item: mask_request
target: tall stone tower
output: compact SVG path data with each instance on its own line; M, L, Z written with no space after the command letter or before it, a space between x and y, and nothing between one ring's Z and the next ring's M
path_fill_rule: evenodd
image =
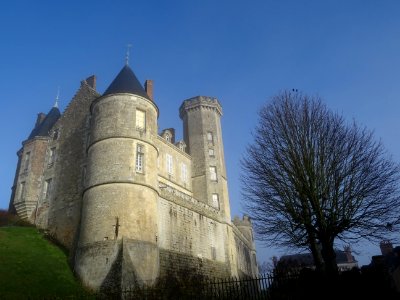
M125 65L103 95L91 104L91 130L87 148L88 156L78 248L75 264L78 274L88 286L109 288L110 284L122 287L137 284L152 284L159 274L159 251L157 245L157 199L158 195L157 172L152 170L157 170L157 149L156 145L158 109L156 105L147 94L128 65Z
M223 217L226 222L230 222L231 218L224 155L220 117L222 116L222 109L217 99L212 97L198 96L184 101L180 108L180 116L183 121L183 128L184 140L187 146L193 161L192 170L192 175L193 197L203 202L220 210Z

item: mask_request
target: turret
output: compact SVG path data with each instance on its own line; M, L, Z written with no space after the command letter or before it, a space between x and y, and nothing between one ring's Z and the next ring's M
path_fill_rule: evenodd
M198 96L184 101L180 108L180 116L183 121L183 128L184 140L187 146L188 152L191 155L193 163L192 170L192 180L193 194L194 198L218 209L226 222L230 222L230 210L223 145L220 117L222 116L222 109L217 99L212 97Z
M22 143L22 147L18 152L18 161L17 168L13 185L9 208L10 212L16 213L20 217L28 220L33 223L35 222L35 216L34 212L42 193L41 181L48 142L50 138L49 133L51 129L59 118L60 114L59 108L55 106L46 114L39 112L35 125L28 138Z
M157 126L158 108L145 91L129 66L125 65L103 95L91 104L91 131L87 149L88 154L87 169L83 199L81 226L76 264L78 273L85 283L95 289L107 285L130 286L136 283L143 284L152 284L158 275L157 220L157 200L158 194L157 173L152 170L157 170L157 149L154 144L157 134Z

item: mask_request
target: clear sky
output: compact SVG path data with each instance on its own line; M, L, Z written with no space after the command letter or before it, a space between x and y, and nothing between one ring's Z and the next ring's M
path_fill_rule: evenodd
M0 7L0 97L1 109L0 126L2 140L0 150L0 209L8 206L17 158L16 153L32 129L38 112L49 112L60 85L60 107L63 111L78 88L81 81L94 73L98 78L98 91L102 94L122 67L127 43L132 44L130 64L140 81L154 79L154 97L160 110L159 129L173 127L177 129L178 138L182 137L182 125L178 115L178 109L183 100L193 96L202 95L217 97L222 104L224 114L222 121L232 214L242 214L239 176L239 161L252 137L251 132L257 121L256 113L260 107L281 90L295 88L305 93L320 95L330 108L341 113L350 121L354 119L374 131L377 139L381 140L396 161L400 161L400 84L400 1L337 0L333 1L279 0L245 1L224 0L162 1L19 1L6 1ZM369 263L371 255L379 254L378 245L352 245L360 253L356 257L362 265ZM264 248L257 243L259 261L267 260L274 254L280 256L286 252L282 249Z

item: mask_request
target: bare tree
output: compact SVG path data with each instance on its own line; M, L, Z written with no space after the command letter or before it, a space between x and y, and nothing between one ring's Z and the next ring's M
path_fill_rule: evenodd
M399 184L400 168L386 153L381 143L374 140L373 134L355 123L347 124L343 117L330 111L318 97L311 97L295 92L286 91L274 97L271 103L263 107L259 113L259 122L254 134L254 141L248 148L242 162L243 174L242 178L244 205L253 222L258 238L268 245L296 247L307 247L311 250L317 268L323 270L328 274L337 273L334 245L335 240L347 241L364 239L376 241L387 235L388 226L393 230L398 226L400 217Z

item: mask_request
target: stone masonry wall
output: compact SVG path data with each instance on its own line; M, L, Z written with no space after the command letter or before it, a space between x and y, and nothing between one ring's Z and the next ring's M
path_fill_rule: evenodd
M80 88L66 109L62 116L54 126L59 128L58 159L55 165L54 192L50 205L49 214L49 228L51 233L65 246L71 250L75 242L76 235L80 220L84 170L86 161L86 144L88 125L89 108L93 100L99 96L97 92L93 89L84 81L82 81Z
M159 239L159 246L162 248L191 255L195 257L204 258L221 262L225 262L225 241L226 237L223 230L225 226L214 220L206 217L201 214L170 202L160 198L158 207L159 211L159 227L158 231Z
M189 281L198 279L204 277L202 276L213 278L226 278L230 276L229 268L227 264L208 259L195 257L190 255L174 251L164 249L160 249L160 278L167 280L172 277L182 277Z

